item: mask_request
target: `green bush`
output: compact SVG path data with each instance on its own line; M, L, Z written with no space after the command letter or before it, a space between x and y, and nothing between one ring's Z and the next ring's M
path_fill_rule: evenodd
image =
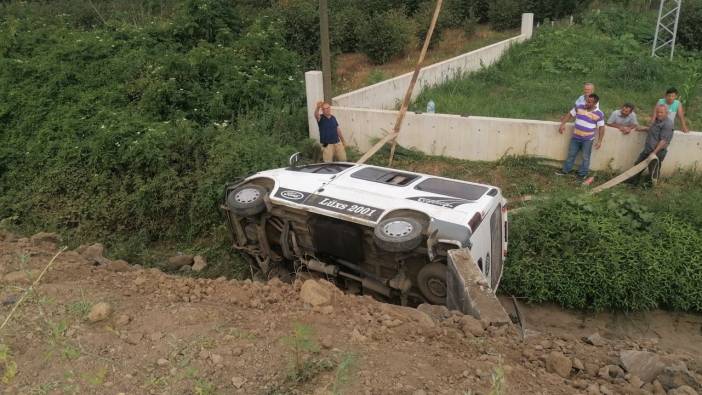
M445 0L441 11L440 18L446 27L455 28L459 28L463 27L465 20L469 19L473 17L472 6L471 2L463 0ZM429 1L430 4L434 5L434 1Z
M517 27L519 26L521 19L521 14L523 9L523 5L520 0L494 0L489 4L488 15L489 21L492 27L497 30L505 30Z
M320 47L320 32L318 2L311 0L292 0L284 2L280 2L274 14L282 21L282 30L287 49L288 48L303 56L304 62L307 67L319 67L320 61L319 49Z
M625 35L633 36L636 41L645 44L651 44L654 36L654 28L656 21L656 16L652 13L646 13L634 12L622 6L613 5L604 9L586 14L583 20L583 24L594 28L611 37L619 37Z
M359 28L359 49L368 56L371 61L377 64L381 64L403 53L409 44L414 31L414 25L401 12L392 10L384 13L377 14L367 19Z
M511 242L508 262L503 282L503 290L509 293L527 297L534 302L552 301L569 308L601 310L605 309L630 311L663 308L688 311L702 311L702 259L702 233L699 227L671 213L653 211L634 197L611 194L598 197L560 197L534 204L532 208L513 215L511 221Z
M470 3L469 4L471 16L477 19L480 23L484 23L489 22L489 16L490 6L491 2L487 0L470 0L466 2Z
M665 78L665 68L661 59L655 58L648 56L641 56L633 59L627 62L622 62L617 66L612 68L611 78L633 85L643 85L648 84L652 81L660 80Z
M702 50L702 0L686 0L683 4L678 29L678 37L681 44L692 50Z
M224 183L254 171L282 165L306 134L301 58L286 48L279 22L262 14L235 34L238 24L221 27L233 33L223 38L217 21L190 14L192 29L170 23L152 23L136 27L108 19L108 25L82 30L58 18L33 16L32 11L22 8L17 13L0 16L0 120L3 130L0 134L0 218L16 217L15 225L22 231L55 230L74 242L101 240L127 255L153 242L184 242L211 237L220 230L221 220L217 207ZM232 4L228 2L186 2L185 6L195 4ZM222 10L220 15L231 15L237 8Z
M418 46L421 47L424 43L435 10L435 6L434 2L430 1L422 4L422 5L415 15L415 19L417 27ZM429 48L432 48L441 41L442 34L447 24L442 11L439 15L439 17L437 21L429 44Z
M346 6L338 9L331 10L330 17L330 31L332 46L344 53L353 52L358 49L359 35L358 28L366 18L366 14L356 7L350 7Z
M526 12L534 13L534 17L539 21L543 21L547 19L554 20L578 14L588 10L590 0L523 0L523 7Z
M200 40L213 43L229 44L243 30L243 20L239 11L226 0L185 0L178 8L175 20L175 35L180 41L192 46Z

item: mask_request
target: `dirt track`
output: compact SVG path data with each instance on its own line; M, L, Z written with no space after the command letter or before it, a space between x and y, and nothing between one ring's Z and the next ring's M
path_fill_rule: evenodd
M691 388L699 383L702 358L687 351L660 350L655 341L619 341L604 339L594 345L568 334L532 333L523 343L515 327L483 328L481 322L436 308L421 311L378 303L370 298L342 294L324 282L311 281L290 285L274 280L266 284L247 281L198 279L169 275L155 269L144 270L110 261L97 266L76 251L65 251L31 295L23 303L0 334L0 343L9 347L10 356L0 355L0 381L5 374L4 393L15 394L212 394L315 393L382 394L485 393L501 389L507 394L642 393L661 393L665 384L673 395L682 382L667 385L665 373L654 382L635 389L637 378L618 367L622 350L650 350L659 362L676 370L671 375L684 371ZM30 282L58 250L51 238L17 239L14 235L0 234L1 317L3 321ZM96 311L98 302L107 302L111 311Z

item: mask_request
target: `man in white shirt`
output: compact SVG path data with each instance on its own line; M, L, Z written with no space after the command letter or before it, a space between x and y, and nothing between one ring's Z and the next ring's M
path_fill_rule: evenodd
M583 89L583 95L582 95L576 99L574 107L575 108L580 105L581 105L585 106L587 97L594 92L596 86L592 83L588 82L584 84ZM598 102L595 107L599 110L600 106Z

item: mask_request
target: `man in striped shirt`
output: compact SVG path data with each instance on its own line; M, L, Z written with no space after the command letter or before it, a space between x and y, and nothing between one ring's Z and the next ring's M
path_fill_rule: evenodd
M605 125L604 114L597 106L600 97L593 93L586 98L585 104L576 106L568 113L561 118L561 124L559 129L559 133L563 134L565 130L565 123L572 119L575 118L574 131L570 143L567 158L563 166L562 171L559 171L555 174L562 175L568 174L572 170L577 154L582 151L582 161L577 173L579 179L584 179L588 176L590 159L593 143L597 150L601 147L605 131ZM595 141L596 133L598 139Z

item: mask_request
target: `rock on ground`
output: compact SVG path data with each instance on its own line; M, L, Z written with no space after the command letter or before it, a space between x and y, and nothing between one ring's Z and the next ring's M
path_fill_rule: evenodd
M200 272L206 268L207 264L206 259L200 255L196 255L193 260L194 262L192 266L192 270L196 272Z
M386 314L393 316L403 321L414 321L418 326L428 328L435 327L435 323L430 316L414 308L389 304L381 304L377 307Z
M54 233L41 232L31 236L30 240L34 245L38 245L42 243L50 243L57 244L60 240L60 236Z
M606 344L606 342L604 338L598 333L595 333L585 338L584 341L589 344L595 346L601 346Z
M87 318L91 322L98 322L104 320L109 317L112 311L111 305L105 302L101 302L92 306Z
M167 263L167 267L172 270L176 270L183 266L188 265L193 265L193 256L189 255L177 255L169 258Z
M568 377L572 368L572 363L571 359L567 357L562 353L557 351L553 351L547 356L546 361L546 367L547 371L555 373L564 378Z
M333 296L333 291L329 287L333 285L324 280L306 280L302 285L300 292L300 297L302 301L316 307L330 304Z
M661 374L657 376L657 380L661 383L665 390L669 390L680 387L685 385L689 386L696 391L702 391L702 381L699 376L689 371L684 363L679 363L673 366L666 367Z
M664 366L657 354L650 352L631 350L627 350L620 353L620 365L629 373L637 376L644 382L650 382L658 376L663 371Z
M678 387L667 392L668 395L699 395L699 393L691 387L686 385L685 385Z
M94 264L104 265L109 263L111 261L104 257L104 248L103 244L99 243L95 243L87 247L82 251L81 255L91 263Z
M430 316L434 321L439 322L444 320L448 318L451 314L446 306L438 305L434 305L423 303L418 306L416 309Z
M131 270L129 263L123 260L117 260L110 262L105 265L105 269L110 271L117 272L125 272Z
M484 334L484 330L482 322L471 316L461 316L460 321L461 329L467 337L479 337Z

